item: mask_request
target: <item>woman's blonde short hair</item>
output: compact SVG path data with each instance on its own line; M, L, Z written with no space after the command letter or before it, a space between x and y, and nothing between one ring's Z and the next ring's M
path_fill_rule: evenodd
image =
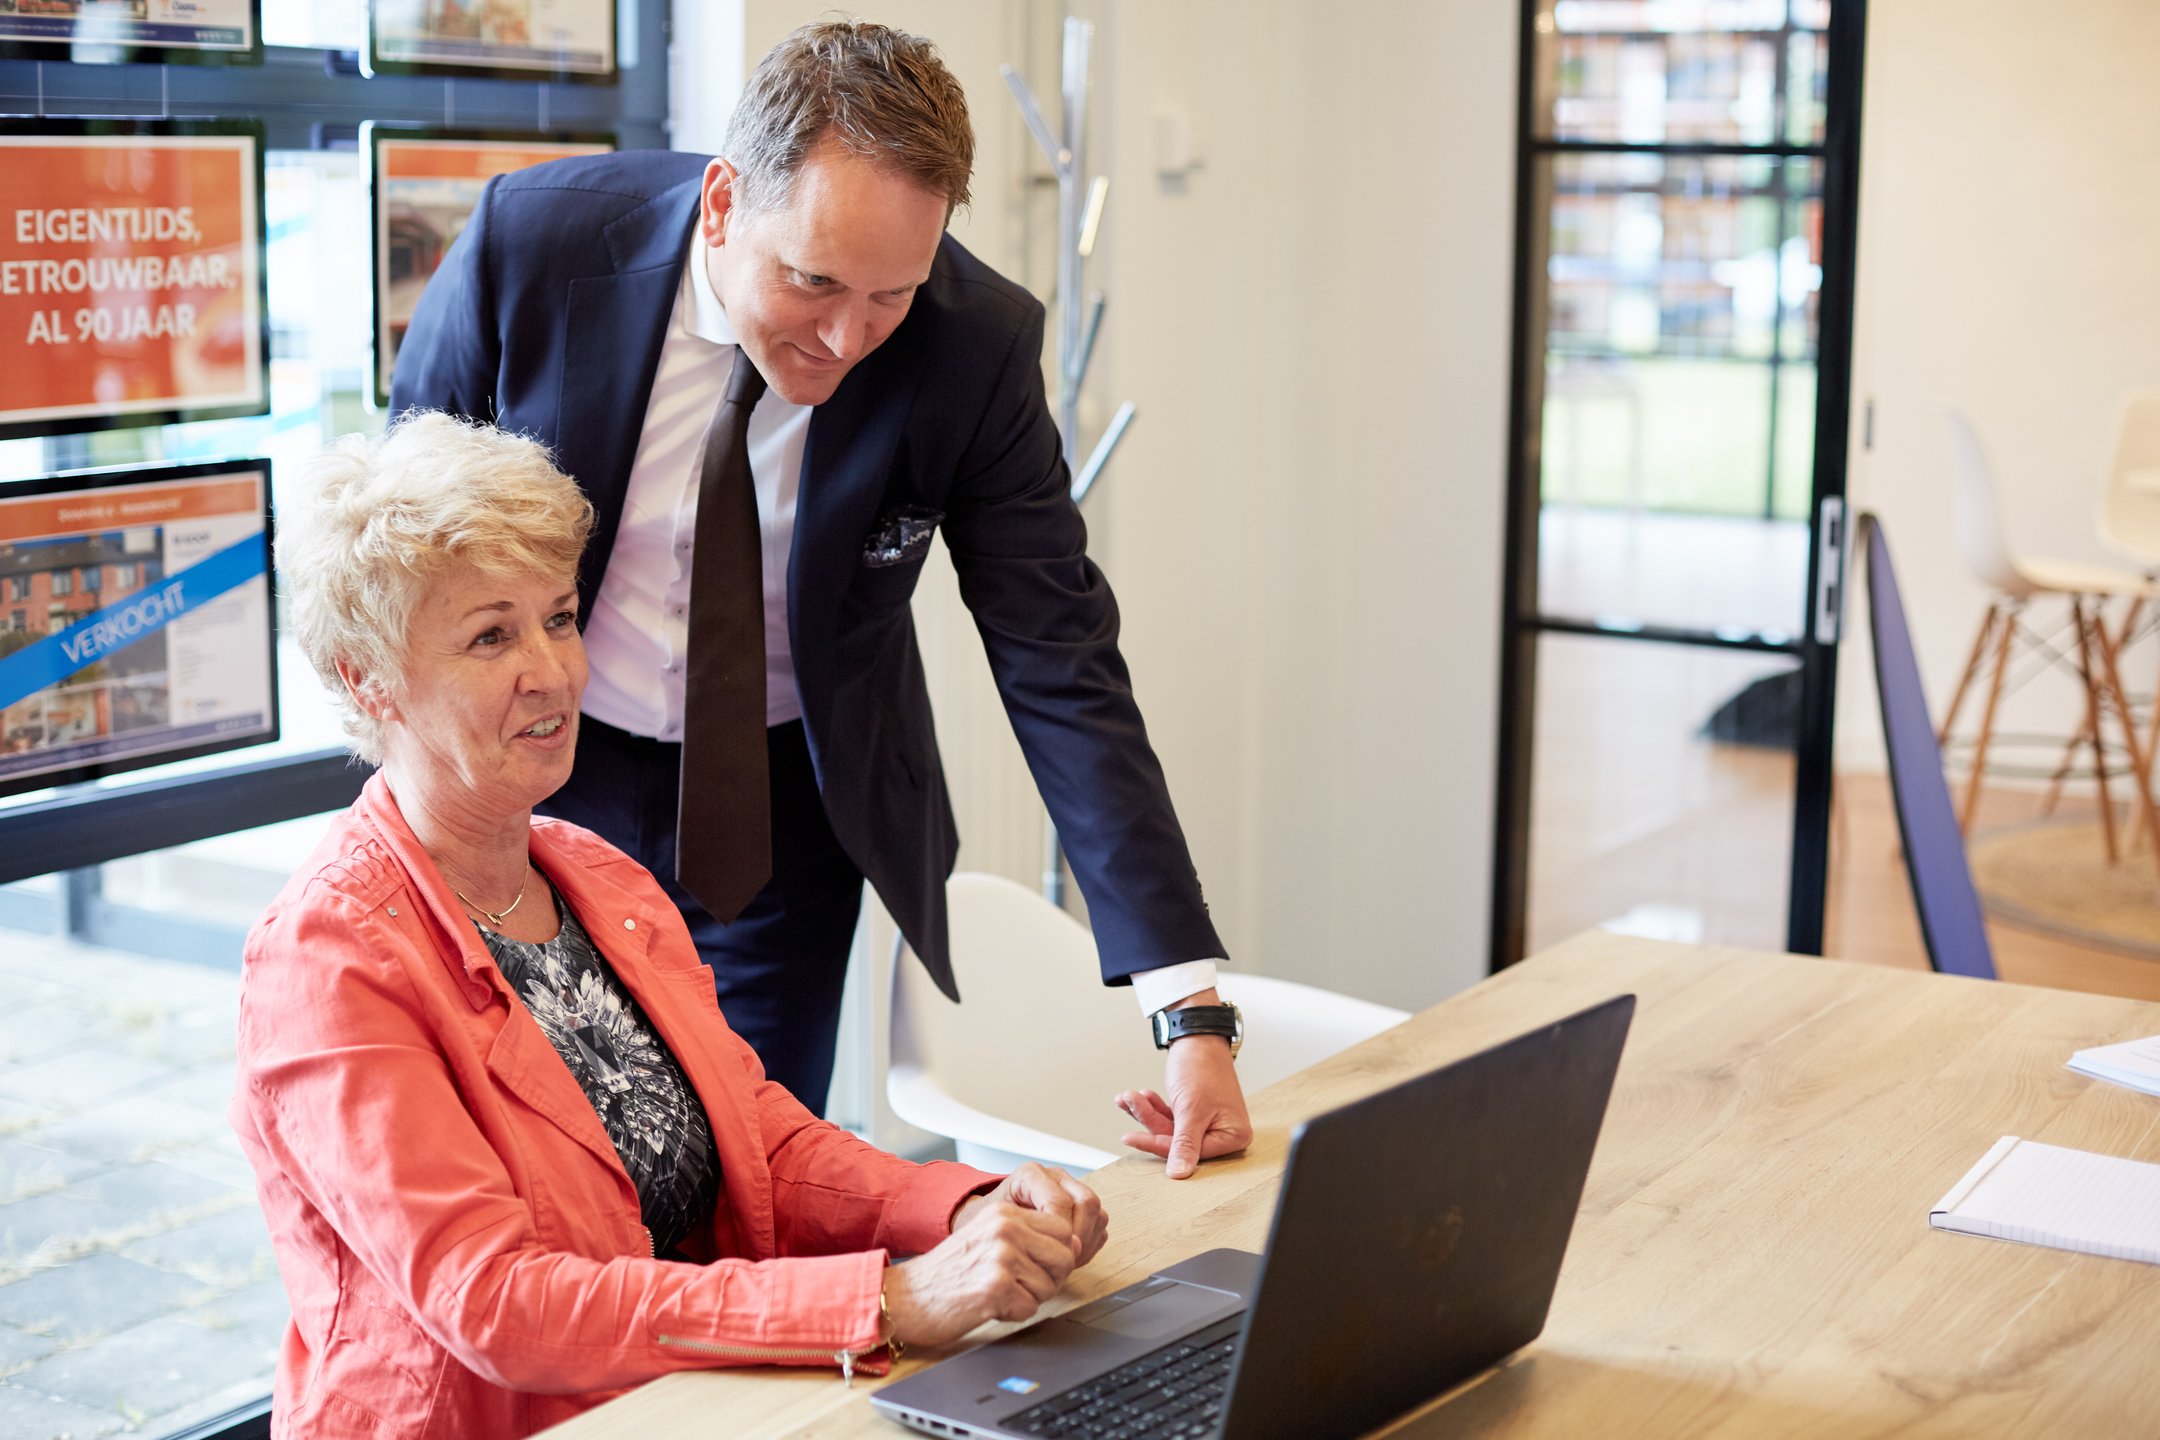
M380 439L348 434L305 465L295 489L301 498L278 515L277 560L299 646L334 698L358 755L373 763L382 759L382 723L360 708L337 671L343 661L376 692L396 695L405 676L406 638L412 612L432 581L461 564L504 578L573 576L594 520L593 508L573 481L555 468L546 449L534 441L440 413L415 411L403 415Z

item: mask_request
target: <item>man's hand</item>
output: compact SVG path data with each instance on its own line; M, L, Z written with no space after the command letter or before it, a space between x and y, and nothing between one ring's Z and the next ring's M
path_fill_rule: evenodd
M1107 1216L1097 1196L1088 1186L1063 1171L1032 1162L1021 1166L989 1193L967 1198L953 1215L952 1229L958 1233L975 1209L1000 1202L1055 1216L1070 1228L1077 1267L1086 1265L1100 1250L1107 1239Z
M1185 1179L1194 1173L1200 1160L1243 1150L1252 1140L1252 1127L1227 1040L1217 1036L1189 1036L1172 1041L1165 1057L1165 1089L1169 1097L1147 1090L1121 1092L1115 1100L1120 1109L1145 1128L1125 1135L1122 1143L1165 1159L1168 1179ZM1188 997L1178 1005L1222 1003L1213 989Z

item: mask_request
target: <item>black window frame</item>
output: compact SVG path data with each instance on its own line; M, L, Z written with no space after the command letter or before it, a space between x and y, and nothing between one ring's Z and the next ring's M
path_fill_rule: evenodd
M265 125L265 150L355 150L364 121L533 131L538 136L569 130L610 132L620 149L663 148L668 144L670 0L619 0L618 73L605 84L502 78L362 76L355 52L267 46L260 66L76 63L62 60L0 59L0 114L37 118L90 117L145 119L254 118ZM99 866L106 862L343 808L353 802L369 771L339 748L293 756L246 758L209 770L76 787L36 800L0 806L0 884ZM270 1396L265 1395L168 1440L255 1440L269 1434ZM48 474L82 467L82 435L41 440Z

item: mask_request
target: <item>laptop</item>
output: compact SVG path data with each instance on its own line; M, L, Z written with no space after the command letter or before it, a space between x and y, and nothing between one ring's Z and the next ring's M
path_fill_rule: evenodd
M1507 1357L1542 1331L1636 1000L1625 994L1299 1125L1293 1137L1264 1254L1212 1249L1081 1307L937 1364L870 1396L877 1410L911 1428L941 1436L1041 1440L1321 1440L1373 1430Z

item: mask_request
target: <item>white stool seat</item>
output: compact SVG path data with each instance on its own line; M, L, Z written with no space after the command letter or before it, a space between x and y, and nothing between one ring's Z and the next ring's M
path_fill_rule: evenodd
M2103 540L2144 567L2160 567L2160 388L2149 388L2132 393L2124 404L2102 509L2100 527Z
M1952 527L1966 568L1992 594L1971 652L1937 734L1938 748L1947 749L1965 698L1984 675L1984 697L1958 817L1961 831L1969 837L1994 734L1996 714L2018 643L2074 670L2087 695L2082 729L2067 741L2044 805L2051 810L2080 750L2090 753L2090 775L2096 784L2103 837L2111 862L2119 855L2110 777L2108 726L2114 723L2132 775L2132 811L2160 858L2160 821L2150 791L2150 750L2142 744L2118 673L2116 647L2102 612L2107 601L2127 598L2132 612L2160 595L2160 584L2144 575L2102 563L2017 555L2009 542L1988 452L1969 418L1953 408L1948 414L1956 488ZM2067 650L2023 628L2029 603L2042 595L2066 601L2075 640ZM2125 508L2113 490L2102 513L2106 530ZM2127 469L2118 454L2118 475Z
M2020 557L2016 562L2017 568L2032 584L2036 592L2148 599L2160 598L2160 585L2134 571L2101 563L2051 558Z

